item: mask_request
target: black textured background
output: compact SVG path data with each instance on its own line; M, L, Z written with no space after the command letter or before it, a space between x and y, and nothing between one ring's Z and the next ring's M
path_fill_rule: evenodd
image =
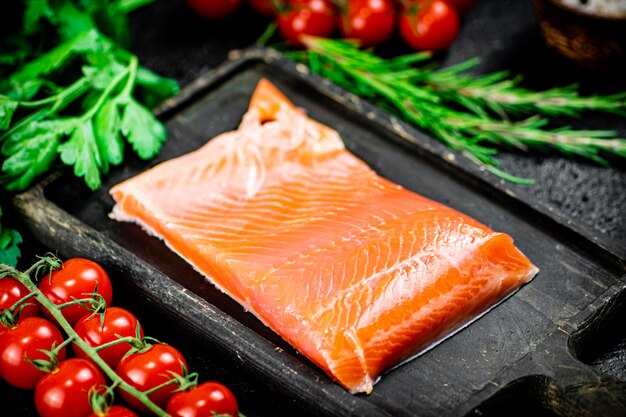
M478 73L507 69L525 76L524 86L545 88L578 82L586 93L610 93L626 90L626 78L622 73L615 76L599 76L576 69L544 47L539 35L530 0L477 0L477 5L465 19L460 37L448 53L440 57L445 66L476 56L482 57L482 64L474 70ZM247 47L261 34L268 22L245 9L230 19L222 22L210 22L196 16L186 8L182 0L160 0L134 14L132 25L135 38L134 49L143 64L160 73L177 79L184 85L225 60L230 49ZM515 174L537 179L533 186L511 186L515 191L542 202L565 214L574 222L581 222L611 237L616 246L626 246L626 163L613 159L611 169L553 154L530 156L502 152L503 167ZM141 320L148 333L178 347L187 357L191 367L203 375L203 379L214 379L227 383L238 396L243 410L248 416L306 416L306 412L260 381L251 379L243 369L236 367L193 336L180 330L176 324L153 312L150 306L136 300L124 290L123 281L113 276L117 290L116 304L131 309ZM586 360L617 379L624 380L626 333L616 320L615 332L611 332L610 343L604 345ZM0 416L34 416L31 393L15 390L0 381ZM626 119L612 116L586 115L583 121L564 120L559 122L587 128L615 129L626 138ZM46 250L26 235L25 262L30 262L35 254ZM403 51L397 39L387 49L395 51Z

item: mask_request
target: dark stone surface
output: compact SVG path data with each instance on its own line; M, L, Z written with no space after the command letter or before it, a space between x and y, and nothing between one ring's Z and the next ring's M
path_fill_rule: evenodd
M479 55L484 62L474 71L483 72L507 69L525 76L524 86L543 88L578 83L587 93L610 93L626 90L626 77L597 76L574 68L544 47L538 32L530 0L479 0L474 10L466 17L459 40L442 59L446 65ZM175 78L186 85L204 72L222 63L231 49L245 47L254 42L268 22L245 9L224 22L205 21L190 13L181 0L162 0L135 13L132 24L135 37L135 49L143 64L160 73ZM612 159L613 169L608 169L589 163L552 154L533 156L520 155L502 152L503 167L515 174L534 178L538 181L533 186L512 186L515 191L552 207L570 217L573 222L581 222L611 237L617 245L626 245L626 163ZM303 416L307 415L278 392L274 392L200 343L195 337L181 330L177 324L151 311L150 306L136 302L131 296L121 294L116 303L133 309L153 335L177 345L188 356L190 364L200 373L229 384L239 397L244 412L249 416ZM32 394L11 389L0 381L0 402L10 405L0 412L2 416L34 416ZM623 332L595 357L587 358L588 362L610 375L615 363L623 367L625 339ZM587 128L614 129L626 137L626 119L592 114L579 121L564 120L559 122ZM43 250L27 237L27 261L32 260L32 253ZM613 373L614 378L623 380L623 374ZM403 48L393 45L387 48L396 51Z

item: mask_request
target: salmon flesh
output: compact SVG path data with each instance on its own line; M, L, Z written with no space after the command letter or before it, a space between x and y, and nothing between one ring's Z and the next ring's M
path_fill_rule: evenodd
M337 132L307 117L267 80L260 81L239 129L218 136L196 151L161 164L110 189L116 204L112 217L136 223L158 237L215 284L351 392L371 392L379 376L389 368L411 358L482 314L535 275L538 270L515 246L511 237L494 231L466 215L421 196L377 175L372 169L346 149Z

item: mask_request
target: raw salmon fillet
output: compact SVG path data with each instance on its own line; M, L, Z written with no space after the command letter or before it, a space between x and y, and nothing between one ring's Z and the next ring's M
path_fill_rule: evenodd
M239 129L220 135L195 152L173 159L113 187L111 193L117 203L112 215L119 220L135 222L163 240L217 286L241 304L351 392L370 392L381 374L467 324L534 276L538 269L514 246L511 236L495 232L471 218L380 177L362 161L346 150L337 132L308 118L266 80L260 81Z

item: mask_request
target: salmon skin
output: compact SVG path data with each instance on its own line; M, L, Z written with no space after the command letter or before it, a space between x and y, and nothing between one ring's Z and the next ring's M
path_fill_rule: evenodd
M388 369L412 357L473 320L529 280L539 271L514 245L511 236L496 232L467 216L380 177L362 161L346 150L337 132L308 118L266 80L262 80L253 94L250 106L238 130L221 134L196 151L164 163L113 187L110 192L117 203L112 214L115 219L137 223L158 237L216 285L262 321L352 393L371 392L379 376Z

